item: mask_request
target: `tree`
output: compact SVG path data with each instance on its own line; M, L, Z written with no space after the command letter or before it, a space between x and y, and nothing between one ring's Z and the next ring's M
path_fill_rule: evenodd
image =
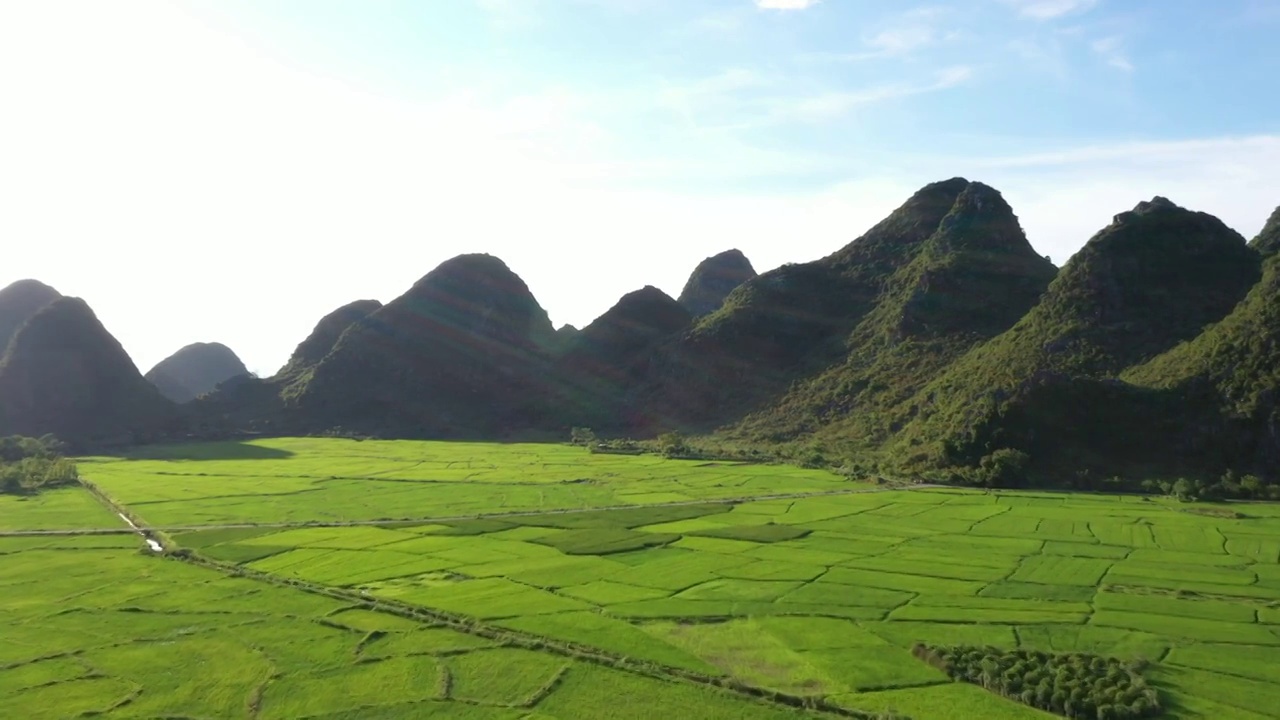
M571 430L571 443L577 445L582 445L587 446L596 442L597 438L592 429L585 427L573 427Z
M1025 486L1027 479L1027 469L1030 463L1030 456L1023 451L1009 448L1001 448L982 458L979 464L978 478L983 486L995 488L1011 488Z
M689 450L684 436L678 431L671 431L658 436L657 441L660 449L663 454L669 457L684 454Z
M1180 478L1171 487L1170 493L1180 501L1185 502L1195 501L1199 497L1197 485L1192 481L1185 478Z

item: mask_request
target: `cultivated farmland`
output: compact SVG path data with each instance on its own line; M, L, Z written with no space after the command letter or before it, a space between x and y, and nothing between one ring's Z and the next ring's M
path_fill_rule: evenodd
M1242 505L1240 519L1199 515L1176 503L1121 497L929 489L881 490L812 469L601 455L561 446L289 440L146 448L136 457L82 461L81 474L137 521L162 533L175 554L147 557L134 535L0 537L0 621L6 628L0 686L27 718L97 712L111 716L577 718L772 718L891 712L918 718L1050 716L946 675L911 655L914 644L1089 653L1150 663L1146 672L1172 718L1274 718L1280 705L1280 512L1271 505ZM120 527L84 490L68 490L24 521L6 520L13 530Z

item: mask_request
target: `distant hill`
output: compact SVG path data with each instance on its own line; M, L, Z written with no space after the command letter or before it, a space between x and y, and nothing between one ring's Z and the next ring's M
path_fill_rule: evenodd
M328 355L286 393L292 410L299 421L322 428L336 426L403 435L430 436L489 436L533 424L535 388L541 385L547 350L554 345L554 331L545 311L535 300L525 283L497 258L487 255L463 255L443 263L401 296L349 327Z
M1265 256L1271 256L1280 252L1280 207L1277 207L1259 234L1251 241L1250 246Z
M15 282L0 291L0 356L22 325L44 307L63 296L57 290L38 281L29 279Z
M340 307L322 318L310 334L297 347L286 364L277 375L285 377L294 377L319 363L336 345L343 332L353 325L381 308L383 304L376 300L358 300Z
M629 394L647 369L644 363L655 344L681 332L690 326L692 319L688 311L678 302L655 287L647 286L624 296L610 309L570 339L566 349L555 365L559 394L556 399L557 411L567 424L613 430L650 426L642 408L634 407Z
M1008 329L1038 302L1057 272L1053 264L1033 251L1012 210L996 190L978 182L954 182L922 191L941 203L896 213L893 221L914 228L915 234L903 236L907 243L878 248L848 248L843 255L860 264L880 263L885 272L869 309L843 340L845 355L812 377L794 384L779 401L753 414L724 434L728 437L762 444L808 437L846 456L866 450L889 438L915 411L905 403L924 385L970 348ZM953 199L945 214L937 216L947 198Z
M697 266L689 278L677 301L694 317L700 317L711 313L720 308L730 293L743 283L758 275L747 258L740 250L732 249L705 259Z
M247 375L249 370L231 349L221 343L193 343L182 348L153 367L144 377L158 388L165 397L176 403L184 403L211 391L221 383L232 378Z
M80 448L100 443L133 442L155 439L174 417L174 406L144 379L116 339L101 324L87 304L79 298L62 297L41 309L17 332L0 363L0 435L18 434L37 436L50 433Z
M1241 236L1210 215L1188 211L1159 196L1115 217L1113 223L1094 236L1064 267L1038 304L1009 330L973 349L920 391L913 401L913 418L894 439L898 455L937 464L975 465L980 458L1002 447L1038 450L1046 458L1046 442L1083 460L1093 442L1073 445L1071 438L1089 438L1090 421L1079 422L1085 398L1105 399L1110 393L1090 380L1116 377L1127 368L1146 361L1199 334L1205 326L1226 317L1260 277L1260 261ZM1117 430L1098 426L1096 435ZM1069 416L1074 425L1063 426Z

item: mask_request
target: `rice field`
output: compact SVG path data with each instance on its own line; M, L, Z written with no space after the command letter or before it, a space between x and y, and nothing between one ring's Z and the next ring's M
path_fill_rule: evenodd
M1046 718L1044 713L948 678L910 655L912 644L983 645L1145 659L1172 718L1280 717L1280 512L1272 505L1238 505L1242 518L1209 517L1164 500L1055 493L877 489L811 469L596 455L561 446L287 439L251 443L146 448L132 458L91 459L81 473L121 506L209 565L144 554L134 535L0 537L1 690L21 717L102 716L578 718L744 718L835 717L838 710L927 718ZM9 529L78 529L112 525L113 516L84 491L67 489L17 521L7 508Z

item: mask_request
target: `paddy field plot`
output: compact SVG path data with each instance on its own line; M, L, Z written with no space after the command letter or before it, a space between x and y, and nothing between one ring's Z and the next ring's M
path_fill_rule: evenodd
M83 473L130 512L168 532L174 543L244 578L128 550L129 536L0 540L0 616L13 640L0 650L0 689L12 689L32 707L64 689L65 708L121 714L243 716L251 705L259 717L359 716L375 708L381 717L579 718L684 717L728 718L799 717L797 710L674 679L688 675L858 710L931 718L1045 718L1043 713L947 678L910 655L912 644L989 645L1145 659L1175 718L1251 718L1280 716L1280 511L1273 505L1244 505L1239 519L1204 516L1165 500L1058 493L875 489L818 471L776 466L672 461L642 456L597 456L562 446L286 439L259 442L144 448L130 457L87 460ZM160 639L226 670L165 706L144 690L171 683L130 647ZM375 603L424 609L459 622L644 665L643 675L389 615ZM94 504L64 498L68 512L22 522L72 528L113 519ZM347 594L373 606L360 607L265 582L268 577ZM42 589L33 597L12 594L34 577ZM383 520L375 525L314 527L314 523Z
M466 443L316 439L274 439L251 442L153 446L120 458L91 458L80 460L81 473L154 527L175 526L441 517L656 504L849 489L854 483L826 472L792 467L674 460L659 457L592 454L580 448L547 444ZM651 516L654 523L689 517L677 514Z
M627 692L674 717L681 709L711 717L781 720L809 717L800 711L747 700L712 688L610 671L562 655L506 646L501 642L364 609L302 591L237 577L129 548L105 548L66 537L55 547L6 552L10 539L0 538L0 690L5 716L35 720L77 717L356 718L540 718L611 717L589 714L590 707L607 707L605 688L621 683Z

